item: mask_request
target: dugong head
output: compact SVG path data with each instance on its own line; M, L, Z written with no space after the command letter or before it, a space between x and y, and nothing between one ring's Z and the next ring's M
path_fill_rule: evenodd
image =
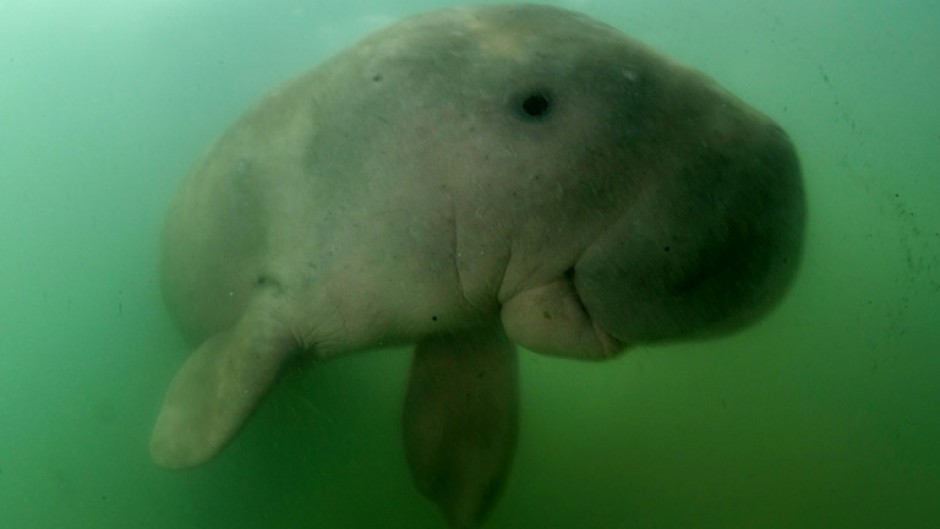
M799 261L804 219L804 202L798 162L788 137L772 120L737 99L700 73L677 64L610 27L569 11L541 6L498 6L450 10L409 19L351 49L362 84L370 84L355 104L357 131L364 121L381 134L363 139L392 181L419 182L425 195L449 205L454 227L455 263L466 300L485 307L494 292L505 328L512 340L536 351L579 357L603 357L636 343L709 335L732 330L760 316L781 297ZM396 134L384 134L393 122Z

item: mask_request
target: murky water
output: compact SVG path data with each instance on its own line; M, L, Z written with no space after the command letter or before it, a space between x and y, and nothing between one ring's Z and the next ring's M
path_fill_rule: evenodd
M700 2L689 0L618 2L558 2L597 17L712 75L739 96L777 119L792 136L802 159L811 213L804 264L791 294L769 318L745 332L721 340L639 349L607 364L585 364L525 354L522 359L522 421L519 446L509 483L486 528L934 527L940 520L940 208L940 33L940 6L932 2ZM147 454L148 435L168 382L188 351L164 312L156 283L156 242L165 207L180 178L213 138L262 92L393 19L452 2L226 2L167 0L145 3L0 0L0 526L14 528L372 528L444 527L437 511L412 488L404 460L399 421L409 357L407 349L370 352L292 370L233 445L211 463L190 471L172 472L154 467Z

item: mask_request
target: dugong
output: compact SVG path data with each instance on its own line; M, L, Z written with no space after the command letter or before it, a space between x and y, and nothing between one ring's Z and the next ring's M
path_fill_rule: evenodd
M151 436L150 451L157 464L179 469L205 462L229 442L289 361L300 356L319 359L396 344L416 343L403 419L407 458L417 489L439 505L450 527L478 527L498 496L514 452L518 418L517 345L537 353L591 360L609 359L638 344L719 336L755 321L779 301L795 273L802 247L805 204L798 161L792 143L778 125L695 71L679 65L604 24L560 8L529 5L452 8L407 19L370 36L267 95L226 131L187 177L171 205L162 238L161 285L168 311L195 349L173 380Z

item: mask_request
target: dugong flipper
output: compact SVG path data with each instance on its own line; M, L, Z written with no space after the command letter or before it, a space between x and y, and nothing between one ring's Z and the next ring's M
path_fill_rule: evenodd
M194 465L209 458L230 439L277 376L284 362L296 352L296 342L290 339L288 329L277 321L276 298L270 292L261 290L232 329L219 332L204 341L188 359L171 384L155 427L150 447L154 459L163 466L180 468Z
M502 5L450 9L408 19L372 35L268 95L227 130L185 180L171 206L162 239L161 287L169 312L196 350L173 380L152 435L150 450L156 463L182 468L206 461L231 439L288 362L297 355L323 359L378 346L417 343L403 418L408 461L418 488L440 506L452 527L478 526L493 503L509 469L518 427L518 379L515 347L580 359L607 359L636 344L714 336L738 329L762 316L781 298L796 271L802 247L805 210L800 168L792 144L778 125L693 70L680 66L607 26L561 8L531 5Z
M441 506L452 527L474 527L480 522L498 494L508 471L515 445L518 419L518 377L515 347L498 327L487 331L476 331L471 334L428 338L418 343L408 386L403 423L407 458L419 490Z

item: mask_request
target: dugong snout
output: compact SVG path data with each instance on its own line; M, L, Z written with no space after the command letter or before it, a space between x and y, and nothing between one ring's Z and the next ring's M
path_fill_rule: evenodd
M642 192L643 196L588 248L576 265L573 280L579 296L595 323L625 344L718 334L738 329L765 314L779 300L794 277L800 259L805 218L804 201L799 164L789 138L777 125L758 115L737 116L742 111L728 108L727 113L712 117L720 124L702 127L689 143L672 145L673 152L687 152L684 161Z

